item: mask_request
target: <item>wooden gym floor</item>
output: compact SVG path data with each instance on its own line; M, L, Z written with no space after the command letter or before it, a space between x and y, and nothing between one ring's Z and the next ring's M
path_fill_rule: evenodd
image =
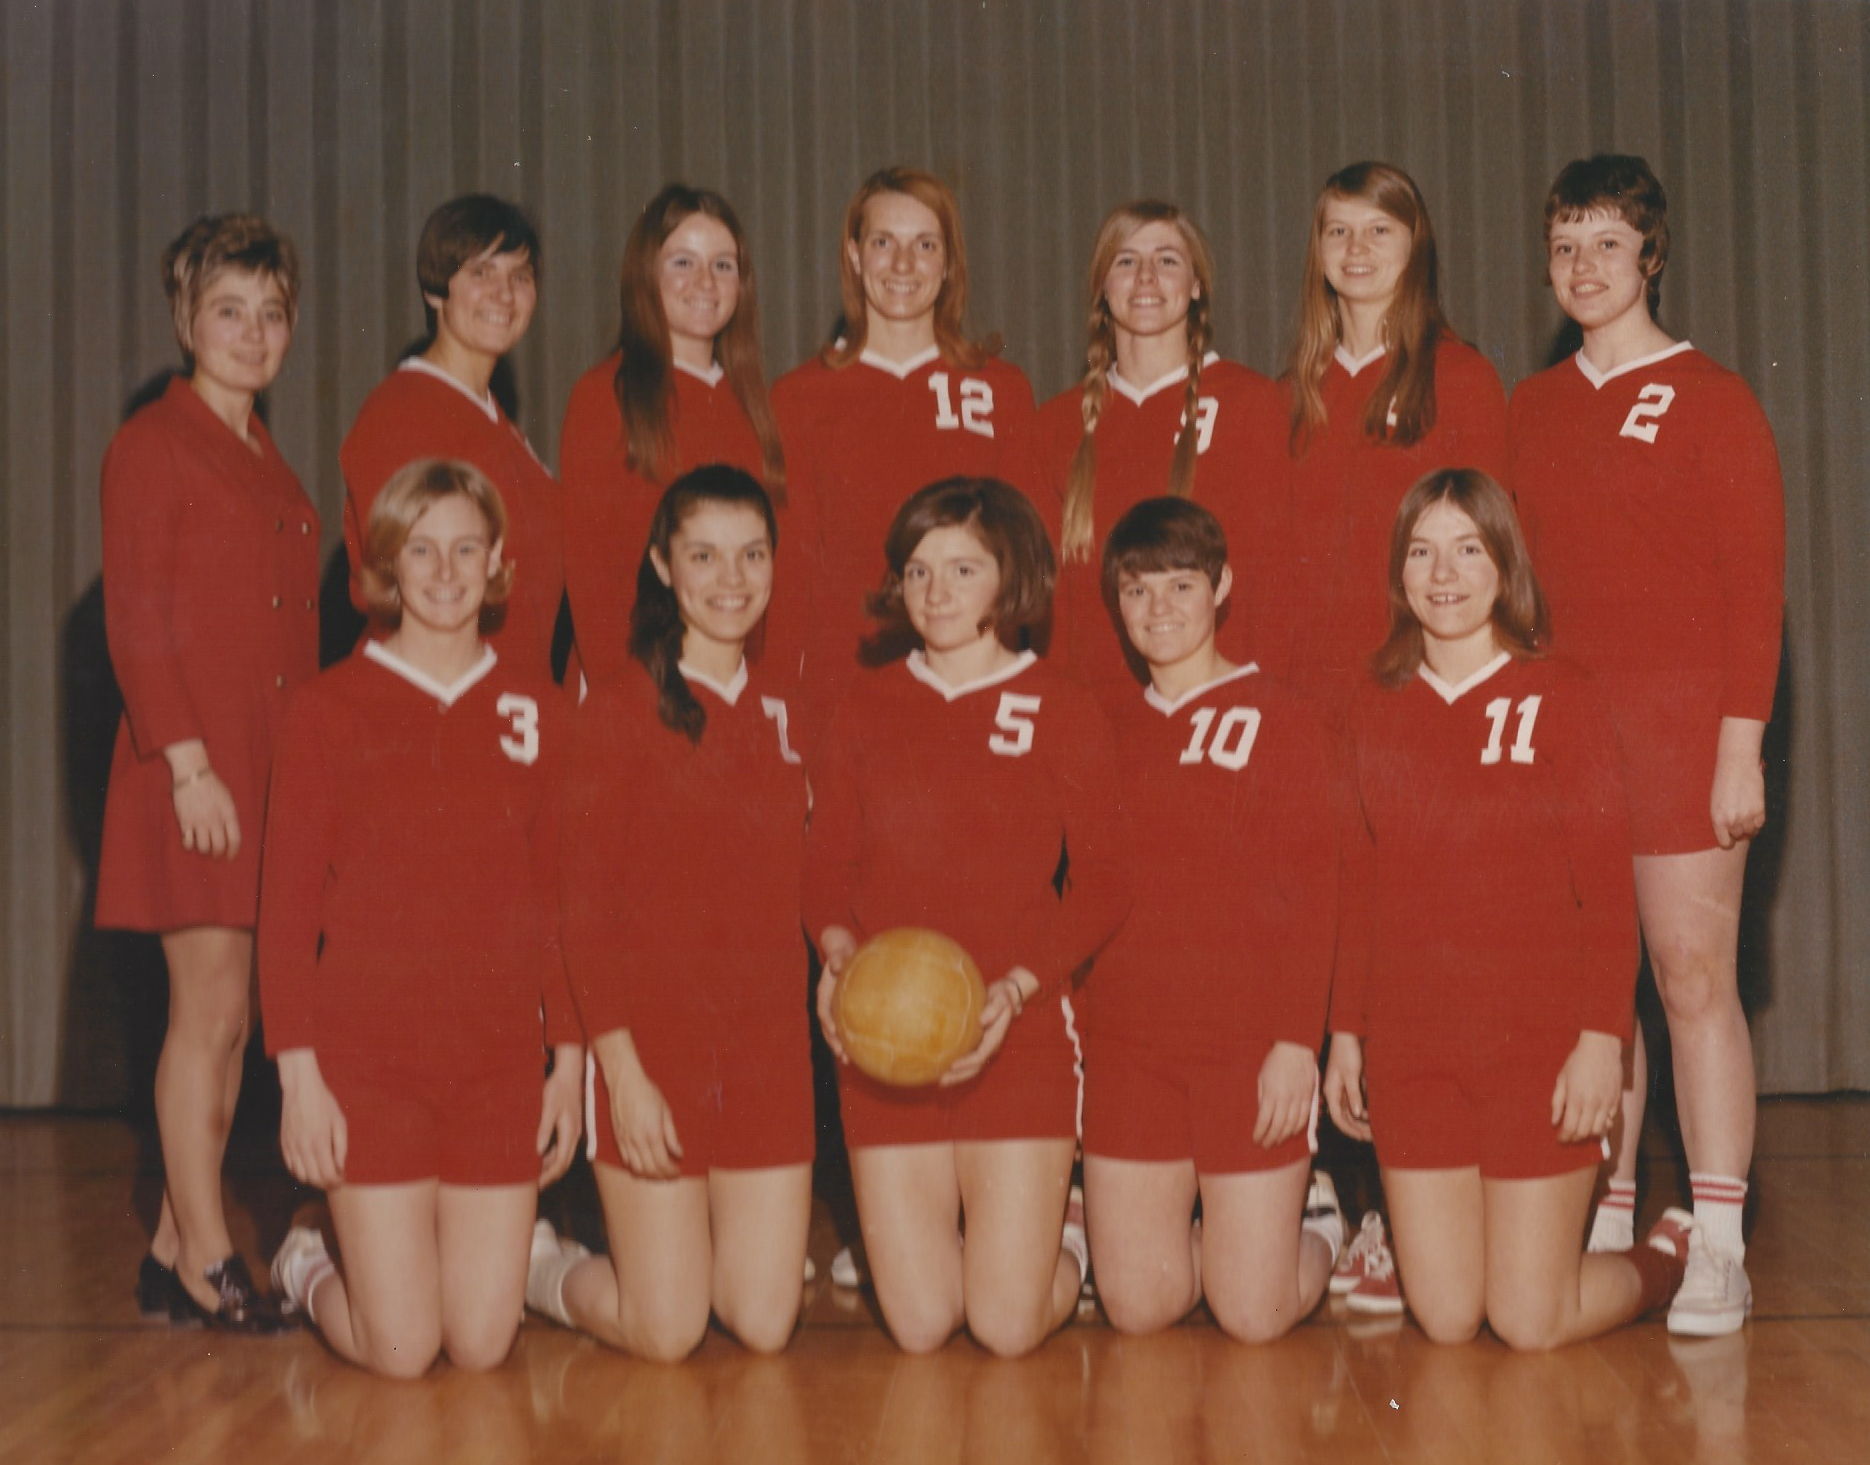
M900 1356L879 1328L867 1299L813 1283L801 1332L783 1357L756 1360L717 1334L684 1366L641 1365L539 1321L528 1321L506 1368L477 1378L442 1369L422 1384L385 1384L335 1362L308 1333L259 1341L141 1324L129 1294L159 1180L143 1132L120 1120L0 1115L0 1462L318 1462L553 1462L941 1462L945 1464L1250 1461L1589 1462L1864 1461L1870 1449L1870 1098L1769 1101L1762 1109L1751 1269L1758 1311L1741 1335L1715 1341L1670 1340L1659 1317L1549 1356L1514 1357L1488 1336L1465 1348L1435 1348L1409 1323L1358 1323L1333 1304L1274 1347L1238 1347L1201 1319L1141 1341L1118 1338L1090 1312L1026 1361L994 1362L963 1338L928 1359ZM239 1140L228 1171L236 1238L258 1270L300 1199L260 1135ZM1667 1138L1652 1133L1646 1146L1645 1223L1684 1182ZM823 1271L837 1243L822 1204L811 1249ZM596 1220L575 1189L555 1204L584 1233Z

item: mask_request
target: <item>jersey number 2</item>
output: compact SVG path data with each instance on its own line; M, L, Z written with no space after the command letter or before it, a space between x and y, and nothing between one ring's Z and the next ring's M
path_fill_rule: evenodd
M1194 714L1192 735L1188 744L1180 753L1178 762L1183 765L1196 764L1206 760L1229 771L1239 771L1247 765L1260 727L1262 713L1255 707L1233 707L1216 721L1216 710L1210 707L1201 709Z
M936 426L942 430L962 429L987 438L995 437L991 415L994 404L993 389L987 381L971 377L963 377L959 383L960 409L957 414L950 392L950 378L948 372L937 372L930 375L928 384L936 400Z
M1619 435L1636 439L1652 444L1656 442L1659 430L1659 420L1669 409L1676 395L1675 388L1669 385L1652 383L1643 387L1620 428Z
M1539 694L1522 698L1517 707L1517 724L1514 738L1507 752L1511 762L1518 764L1532 764L1535 760L1535 751L1532 745L1534 727L1542 699ZM1506 725L1514 709L1509 698L1502 697L1491 700L1484 710L1491 723L1488 740L1480 755L1482 765L1493 765L1501 762Z
M499 746L509 759L525 765L535 764L539 750L539 714L536 699L522 694L508 693L501 695L496 703L498 715L511 719L511 735L501 735Z

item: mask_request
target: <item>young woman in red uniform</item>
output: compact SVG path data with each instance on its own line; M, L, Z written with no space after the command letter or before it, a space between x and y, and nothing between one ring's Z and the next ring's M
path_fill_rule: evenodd
M1389 557L1392 629L1350 711L1362 832L1346 869L1347 919L1333 999L1325 1091L1334 1121L1349 1135L1375 1139L1399 1263L1417 1321L1436 1342L1470 1339L1484 1318L1510 1347L1547 1348L1595 1335L1663 1302L1681 1282L1691 1218L1670 1210L1642 1248L1615 1256L1581 1254L1582 1233L1603 1138L1615 1117L1634 981L1635 909L1626 854L1627 818L1613 727L1590 678L1570 663L1545 657L1545 606L1506 493L1477 469L1442 469L1423 478L1403 497Z
M515 572L514 590L489 636L513 669L550 678L552 642L564 589L563 508L558 485L489 390L495 367L524 338L536 306L542 258L538 236L522 209L493 196L476 194L453 199L431 213L418 243L417 274L431 338L424 349L406 358L366 399L339 451L347 492L343 523L352 572L351 598L359 611L370 612L363 574L364 533L376 495L392 474L409 462L430 457L472 463L498 487L510 520L504 560Z
M1327 743L1311 712L1252 663L1236 666L1216 647L1217 613L1237 587L1220 521L1188 499L1153 498L1134 506L1111 528L1103 553L1103 582L1152 683L1115 714L1123 804L1131 813L1128 847L1133 911L1085 986L1085 1181L1087 1217L1100 1301L1118 1330L1143 1333L1173 1324L1205 1296L1219 1325L1243 1341L1271 1341L1303 1319L1322 1297L1345 1235L1335 1192L1322 1171L1307 1184L1316 1140L1317 1052L1323 1036L1336 928L1337 847Z
M1111 711L1134 703L1139 685L1128 643L1113 631L1103 592L1099 547L1102 532L1135 503L1164 493L1197 498L1220 518L1239 553L1256 556L1277 538L1274 517L1285 512L1285 435L1278 393L1266 377L1211 352L1213 269L1208 243L1192 219L1171 204L1145 200L1115 208L1100 225L1089 270L1089 331L1083 380L1045 405L1030 436L1028 484L1050 518L1062 559L1052 652L1098 692ZM1270 580L1254 563L1245 569L1224 637L1238 656L1277 639L1265 632L1273 601L1260 593Z
M656 506L639 575L630 642L640 675L594 692L574 720L562 873L568 964L593 1045L590 1140L611 1254L596 1259L540 1221L527 1297L536 1309L644 1358L680 1360L701 1342L711 1312L751 1349L783 1348L797 1320L809 1219L814 1130L808 1020L799 1000L804 961L799 903L807 788L783 686L749 665L745 650L772 597L778 528L769 498L747 472L714 464L678 477Z
M784 432L793 499L805 507L817 535L806 556L812 563L812 613L805 663L813 699L827 712L850 680L869 630L865 602L882 574L877 551L899 505L914 490L945 476L1005 474L1015 460L1010 456L1033 413L1033 395L1023 373L965 334L969 270L957 200L946 183L921 170L898 165L867 178L848 205L839 258L843 333L775 385L774 398Z
M1766 815L1760 748L1777 681L1783 599L1784 517L1780 473L1771 429L1746 382L1664 331L1655 318L1669 246L1666 196L1641 158L1601 156L1568 164L1555 181L1545 207L1549 275L1558 303L1584 334L1578 355L1519 385L1511 409L1513 482L1553 602L1554 645L1597 675L1615 715L1631 802L1635 881L1643 934L1669 1025L1678 1109L1689 1160L1695 1219L1688 1279L1669 1313L1672 1332L1709 1336L1739 1329L1751 1305L1740 1229L1756 1112L1752 1054L1737 988L1738 923L1747 850ZM1640 1053L1624 1105L1616 1179L1594 1229L1593 1245L1628 1247L1646 1081Z
M267 1046L280 1062L283 1155L298 1179L326 1189L343 1261L335 1267L317 1230L294 1228L272 1264L275 1283L344 1358L389 1377L419 1377L442 1352L460 1368L495 1367L508 1353L522 1308L537 1190L566 1170L578 1140L583 1052L558 940L555 802L563 700L546 677L509 665L479 634L483 613L505 596L513 572L502 560L507 517L492 483L472 465L421 459L397 471L376 498L361 541L364 587L384 634L296 695L279 743L265 856L259 955ZM541 1089L548 1043L555 1062Z
M1365 674L1367 659L1388 628L1382 568L1398 503L1409 485L1434 468L1462 464L1499 476L1505 469L1505 399L1497 374L1485 357L1453 335L1440 306L1436 239L1423 196L1407 173L1379 161L1346 166L1326 180L1315 207L1301 294L1299 329L1284 384L1290 394L1291 522L1300 550L1279 590L1294 609L1289 666L1293 683L1339 713Z
M278 1313L257 1293L229 1235L221 1200L221 1165L239 1088L249 1021L262 817L273 742L290 689L317 672L318 519L254 407L283 364L296 317L299 266L290 241L250 214L200 218L165 250L161 268L186 371L120 429L103 460L102 503L105 608L111 659L126 704L112 759L96 908L96 924L159 933L169 974L169 1020L156 1075L156 1109L166 1175L160 1217L136 1285L143 1312L240 1328L276 1327Z
M817 1008L829 1041L840 1044L832 1009L836 984L862 939L900 925L935 928L967 949L989 981L981 1042L930 1089L889 1089L845 1065L839 1072L842 1113L863 1237L884 1320L901 1347L918 1352L938 1348L963 1324L992 1352L1012 1356L1034 1348L1072 1313L1086 1269L1081 1231L1061 1243L1077 1129L1076 1039L1065 985L1117 928L1126 909L1109 727L1089 693L1045 664L1023 643L1048 612L1054 562L1042 521L1025 497L998 480L948 479L919 490L900 509L884 543L888 575L874 603L885 630L907 632L918 645L906 658L862 674L833 717L814 769L805 912L825 964ZM1070 873L1062 897L1054 880L1067 853Z
M638 678L630 650L632 592L628 568L638 564L663 487L695 466L726 463L759 476L780 506L786 502L784 465L763 371L754 267L744 234L732 207L718 194L673 183L650 200L626 241L621 270L621 325L617 350L579 378L566 411L559 450L566 514L565 569L582 669L593 688Z

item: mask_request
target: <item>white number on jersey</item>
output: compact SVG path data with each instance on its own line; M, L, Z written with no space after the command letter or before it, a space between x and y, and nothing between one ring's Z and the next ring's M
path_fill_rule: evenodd
M1034 717L1041 709L1041 697L1004 691L994 721L1000 731L990 736L988 746L994 754L1010 757L1021 756L1029 752L1033 744L1035 731Z
M1247 765L1261 724L1261 713L1256 707L1233 707L1221 716L1216 725L1216 709L1201 708L1192 716L1193 730L1189 743L1179 755L1178 762L1183 765L1200 763L1204 759L1229 771L1239 771Z
M1524 698L1518 703L1516 732L1508 754L1512 763L1531 764L1535 761L1535 751L1532 745L1533 732L1542 697L1535 694ZM1490 721L1489 738L1480 755L1482 765L1493 765L1501 762L1506 724L1513 710L1510 699L1503 697L1491 700L1484 710Z
M993 389L989 383L979 378L963 377L959 383L960 409L957 414L950 392L950 378L948 372L937 372L930 375L928 385L936 399L936 426L942 430L960 429L992 439L995 433L991 417L994 405Z
M498 714L511 720L511 735L502 735L499 740L500 749L512 760L527 766L536 762L539 750L539 708L533 697L515 693L504 693L499 697L496 706Z
M1668 411L1676 395L1674 386L1653 383L1642 386L1637 400L1626 417L1618 435L1637 439L1652 444L1656 442L1659 429L1659 419Z
M800 764L803 760L791 746L788 739L789 711L784 699L762 695L761 700L762 710L767 718L775 723L782 760L788 764Z
M1218 399L1206 396L1198 398L1195 418L1197 434L1196 451L1198 456L1207 452L1211 444L1218 415ZM1186 424L1186 415L1182 420Z

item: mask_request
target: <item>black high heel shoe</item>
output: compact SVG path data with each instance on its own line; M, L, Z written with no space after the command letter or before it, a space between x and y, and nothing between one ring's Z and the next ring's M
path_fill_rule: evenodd
M204 1326L220 1330L260 1335L278 1333L296 1326L296 1319L283 1314L277 1302L256 1290L243 1258L236 1253L203 1273L218 1298L215 1309L204 1308L191 1294L178 1275L171 1273L173 1283L168 1312L173 1323Z
M171 1317L174 1290L180 1285L174 1269L161 1263L153 1255L145 1253L139 1265L135 1287L135 1297L139 1312L146 1321Z

